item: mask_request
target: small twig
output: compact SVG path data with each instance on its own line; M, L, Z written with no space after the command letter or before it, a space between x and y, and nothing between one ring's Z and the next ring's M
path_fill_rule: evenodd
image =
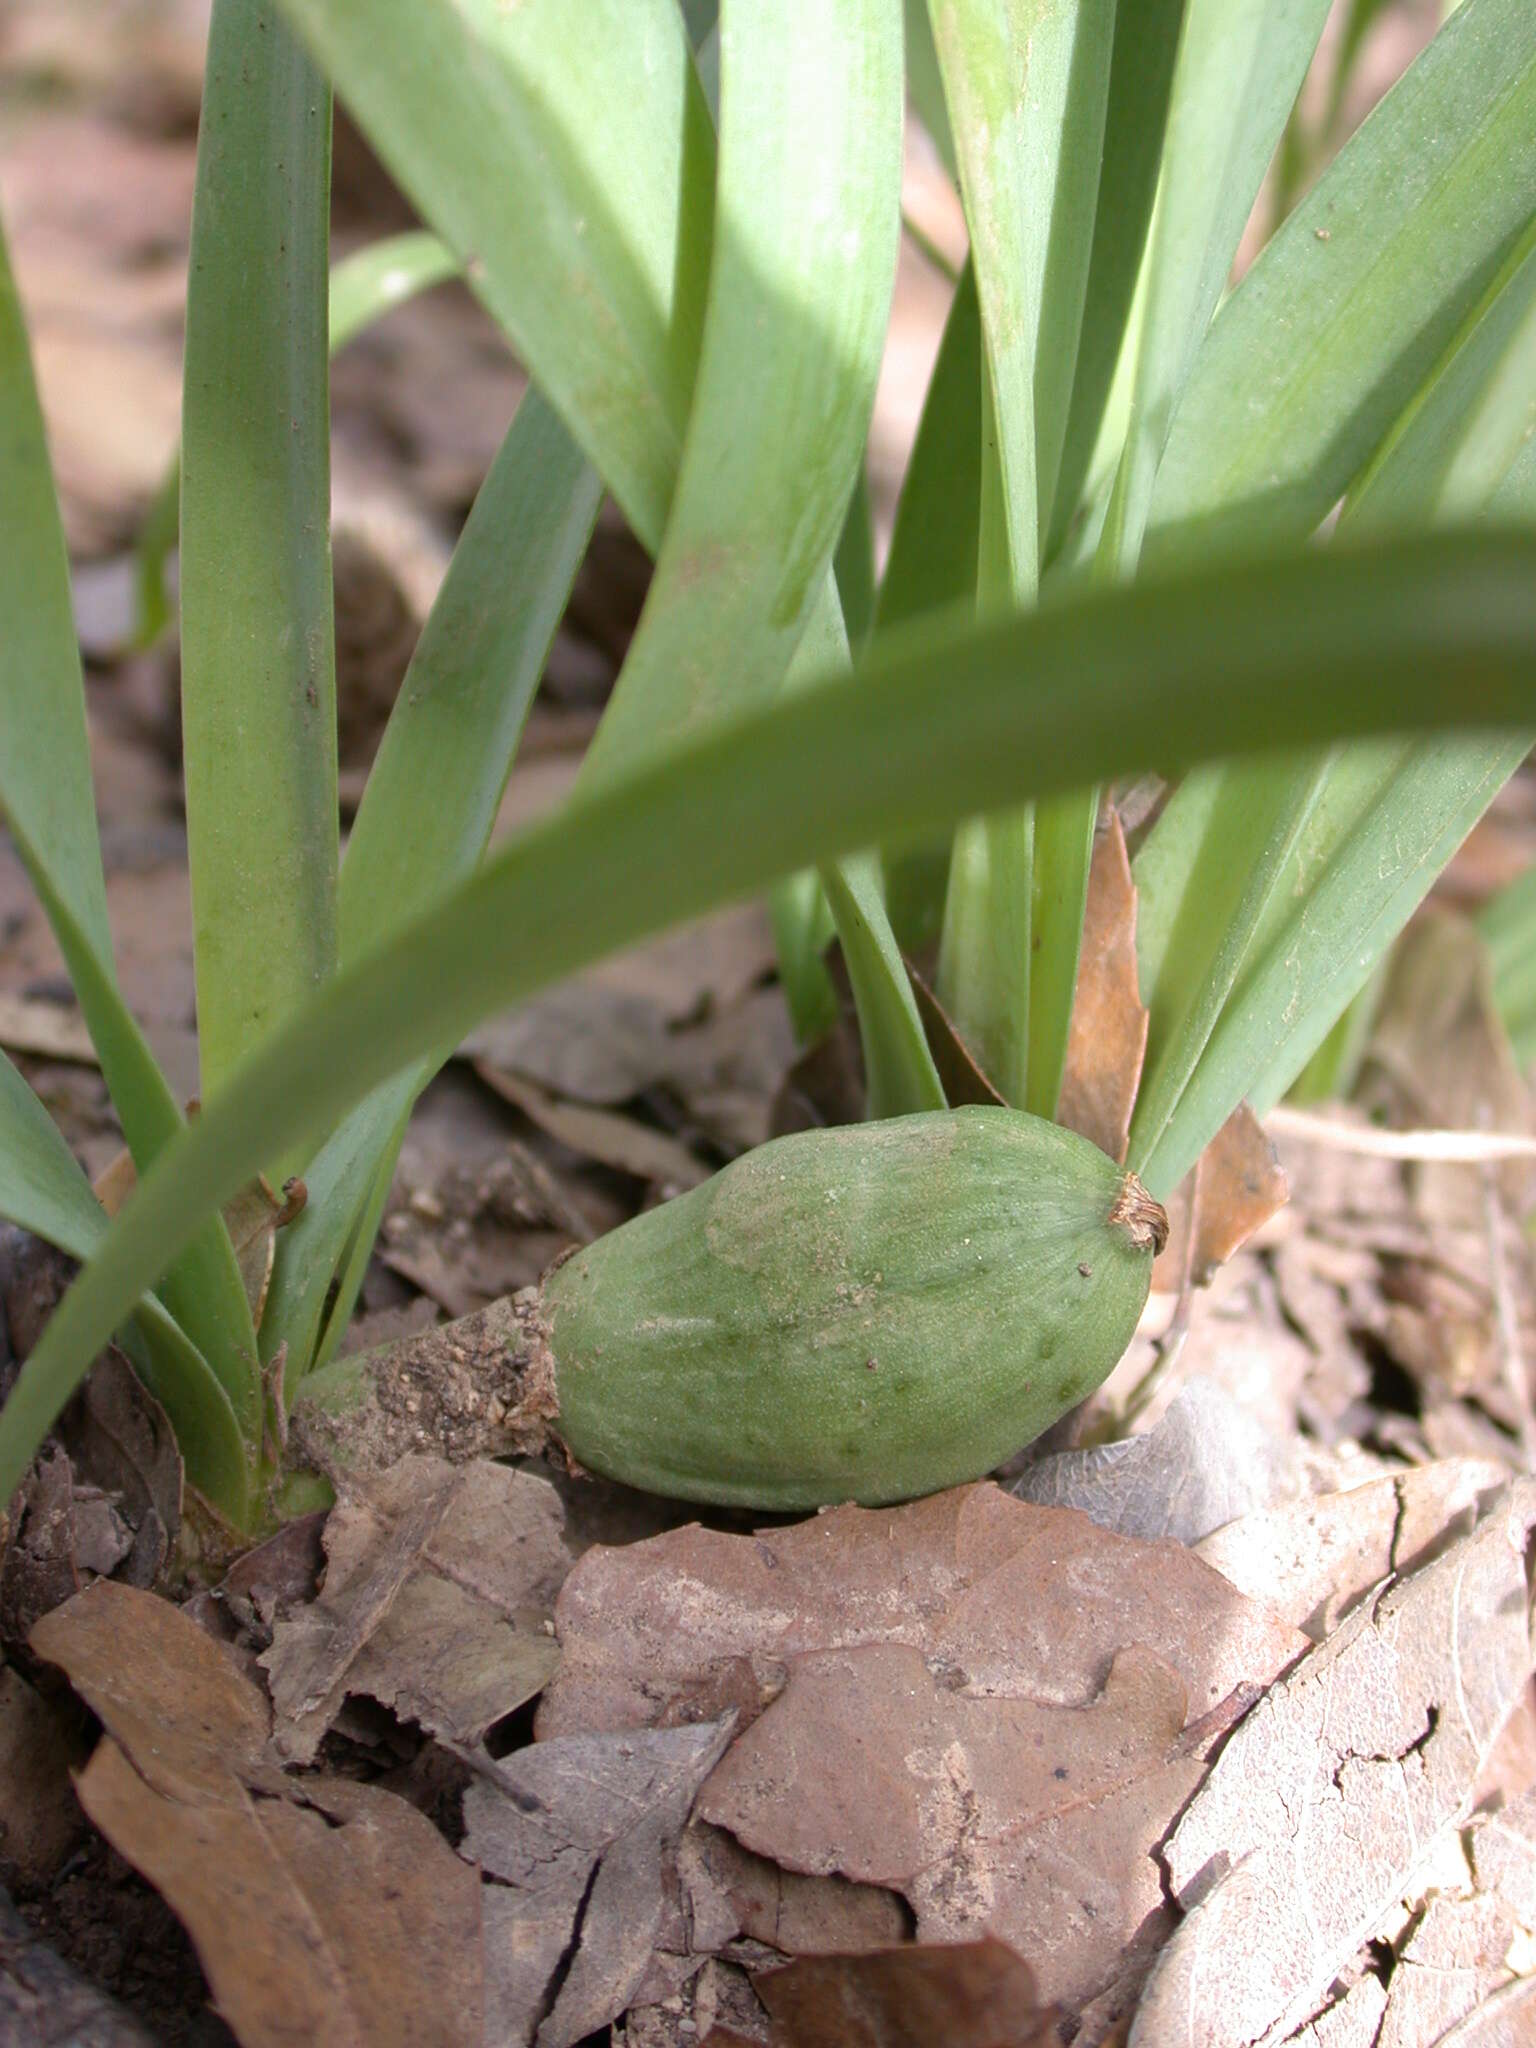
M1536 1137L1518 1134L1469 1130L1417 1130L1399 1131L1339 1123L1313 1113L1280 1106L1271 1110L1262 1121L1269 1133L1293 1137L1330 1149L1401 1161L1477 1165L1507 1160L1536 1159Z
M1481 1170L1483 1202L1503 1380L1514 1407L1526 1470L1536 1471L1536 1415L1533 1411L1527 1367L1520 1338L1518 1315L1513 1296L1504 1245L1504 1217L1495 1175L1490 1165L1485 1163Z

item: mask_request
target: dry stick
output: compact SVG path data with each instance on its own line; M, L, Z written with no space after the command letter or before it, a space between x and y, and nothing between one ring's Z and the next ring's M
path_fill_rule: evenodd
M1536 1136L1472 1130L1419 1130L1397 1131L1339 1123L1313 1113L1277 1106L1263 1120L1267 1132L1292 1137L1327 1148L1364 1155L1411 1162L1478 1165L1507 1160L1536 1159Z

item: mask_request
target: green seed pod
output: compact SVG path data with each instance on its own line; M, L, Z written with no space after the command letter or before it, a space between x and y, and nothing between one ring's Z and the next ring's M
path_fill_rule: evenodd
M790 1510L849 1500L878 1505L977 1478L1028 1443L1105 1379L1135 1332L1167 1218L1136 1180L1077 1134L1007 1108L969 1107L781 1138L742 1157L705 1184L580 1250L546 1277L538 1310L553 1372L552 1425L579 1464L634 1486L693 1500Z

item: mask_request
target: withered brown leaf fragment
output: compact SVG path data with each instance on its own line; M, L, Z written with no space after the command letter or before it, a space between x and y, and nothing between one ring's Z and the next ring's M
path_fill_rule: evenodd
M480 1459L460 1467L430 1456L412 1456L377 1475L350 1477L325 1526L328 1572L319 1598L275 1624L272 1646L261 1658L271 1678L279 1749L294 1761L309 1761L346 1697L362 1693L453 1742L476 1743L490 1725L539 1691L559 1660L548 1625L553 1597L569 1566L559 1497L546 1480Z
M539 1705L539 1738L593 1730L659 1725L709 1714L711 1701L734 1707L746 1721L782 1689L793 1656L871 1643L911 1645L966 1690L1082 1707L1097 1697L1117 1650L1134 1643L1150 1649L1181 1675L1197 1718L1245 1684L1263 1684L1307 1643L1174 1542L1147 1543L1115 1535L1071 1510L1035 1507L984 1481L884 1511L842 1507L790 1526L737 1536L689 1525L641 1543L589 1551L575 1566L555 1606L563 1663Z
M1039 2006L1033 1975L1026 1963L1001 1941L987 1940L940 1946L909 1945L868 1955L805 1958L757 1977L755 1987L772 2017L772 2048L977 2048L1045 2048L1053 2039L1053 2010Z
M700 1787L727 1745L729 1720L697 1727L558 1740L519 1752L483 1772L465 1794L463 1855L486 1873L483 1900L489 2037L512 2048L566 2048L618 2018L635 1998L654 1956L672 1887L674 1852Z
M30 1639L37 1656L61 1666L108 1731L76 1784L82 1805L109 1841L161 1891L192 1937L220 2010L245 2048L290 2048L295 2041L322 2040L349 2048L478 2048L482 2037L478 1884L423 1815L384 1789L322 1778L289 1779L267 1759L268 1707L230 1653L167 1601L103 1580L42 1620Z
M1234 1111L1207 1146L1191 1175L1167 1204L1172 1232L1154 1268L1153 1288L1166 1292L1178 1291L1187 1275L1192 1285L1201 1286L1284 1205L1288 1198L1288 1183L1271 1141L1245 1102Z
M1533 1667L1525 1554L1536 1515L1536 1481L1508 1487L1468 1536L1353 1611L1331 1636L1267 1693L1237 1729L1170 1839L1165 1854L1172 1890L1188 1914L1155 1967L1131 2034L1132 2048L1232 2048L1299 2025L1320 2008L1334 1980L1413 1885L1445 1834L1464 1818L1481 1770Z
M1137 897L1120 817L1111 805L1105 809L1094 838L1077 979L1065 1067L1056 1120L1083 1135L1118 1162L1123 1162L1146 1048L1149 1013L1140 1000L1136 940Z

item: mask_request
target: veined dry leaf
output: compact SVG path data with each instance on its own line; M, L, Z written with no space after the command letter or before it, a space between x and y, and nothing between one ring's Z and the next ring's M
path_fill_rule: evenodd
M1165 1859L1173 1892L1189 1913L1157 1963L1131 2032L1132 2048L1235 2048L1286 2033L1318 2009L1331 1984L1400 1898L1413 1897L1415 1877L1465 1811L1492 1746L1533 1665L1525 1553L1536 1510L1536 1481L1512 1485L1471 1533L1405 1580L1355 1609L1328 1640L1266 1694L1232 1737L1166 1846Z
M1100 1694L1087 1705L1070 1707L990 1694L974 1698L910 1646L870 1643L793 1660L784 1692L734 1745L700 1796L699 1815L791 1869L844 1876L902 1891L915 1911L920 1942L953 1942L992 1933L1029 1957L1043 1996L1075 2009L1117 1981L1126 1950L1169 1927L1154 1848L1204 1775L1213 1731L1185 1733L1187 1694L1178 1673L1142 1647L1119 1650Z
M260 1659L270 1674L280 1751L294 1761L309 1761L348 1694L365 1694L454 1743L476 1743L493 1722L539 1692L559 1660L548 1626L553 1597L569 1566L559 1497L546 1480L482 1460L458 1467L438 1458L415 1455L374 1476L349 1475L323 1534L329 1565L320 1598L275 1623L272 1646Z
M1171 1236L1154 1265L1153 1290L1177 1293L1187 1281L1199 1287L1284 1205L1288 1197L1288 1185L1273 1145L1245 1102L1235 1110L1208 1145L1194 1169L1168 1203Z
M1054 2040L1052 2011L1038 2005L1032 1972L1023 1960L1000 1941L986 1940L925 1948L911 1944L867 1955L806 1958L756 1978L756 1989L771 2016L773 2048L964 2048L1045 2048Z
M530 1080L483 1060L473 1061L474 1072L498 1095L518 1109L544 1132L577 1153L640 1179L655 1182L671 1190L685 1190L708 1179L711 1169L677 1139L619 1111L593 1104L566 1102Z
M694 1953L721 1948L738 1936L761 1942L785 1955L857 1954L893 1946L905 1939L910 1925L906 1907L894 1892L840 1877L796 1873L751 1852L725 1830L694 1821L679 1844L678 1865L687 1932Z
M700 1787L726 1747L732 1723L725 1720L701 1726L612 1736L577 1736L525 1749L482 1772L465 1794L463 1854L486 1874L483 1901L489 2037L509 2048L568 2048L625 2012L651 1964L666 1910L666 1875Z
M1304 1639L1243 1597L1177 1542L1141 1543L1099 1528L1075 1511L1034 1507L983 1481L885 1511L840 1507L795 1525L735 1536L691 1525L624 1548L591 1550L574 1566L555 1608L563 1661L539 1708L539 1737L704 1718L728 1704L748 1719L781 1689L792 1657L867 1643L911 1645L964 1689L1082 1707L1097 1697L1116 1651L1132 1643L1146 1646L1180 1674L1194 1715L1202 1717L1244 1684L1264 1682L1306 1646Z
M1148 1012L1140 1000L1136 940L1137 897L1120 817L1113 806L1106 806L1094 838L1079 965L1057 1121L1087 1137L1116 1161L1123 1161L1147 1042Z
M115 1847L160 1889L192 1936L216 2000L244 2048L290 2048L295 2041L321 2040L355 2048L480 2048L479 1886L426 1818L386 1790L337 1780L287 1778L266 1759L269 1711L228 1652L167 1601L103 1580L38 1622L31 1639L36 1655L61 1667L108 1731L76 1785L82 1806Z
M1305 1640L1241 1597L1176 1542L1140 1543L1099 1528L1073 1511L1032 1507L982 1483L885 1512L843 1507L796 1526L733 1537L689 1527L619 1551L589 1552L572 1571L556 1610L565 1661L540 1710L540 1733L689 1721L735 1705L747 1725L701 1795L697 1813L789 1871L829 1879L836 1874L906 1894L924 1934L954 1941L993 1932L1028 1956L1045 1996L1076 2002L1099 1996L1143 1964L1166 1924L1155 1847L1203 1774L1209 1748L1251 1695L1302 1649Z
M1254 1511L1205 1537L1197 1552L1239 1588L1315 1638L1322 1640L1351 1605L1393 1574L1413 1570L1451 1533L1462 1533L1509 1477L1505 1468L1479 1459L1451 1459L1374 1478L1361 1485Z
M1155 1426L1147 1434L1047 1456L1026 1467L1010 1489L1015 1497L1043 1506L1078 1508L1102 1526L1139 1538L1169 1537L1188 1545L1269 1503L1279 1483L1280 1461L1272 1438L1255 1416L1215 1381L1197 1376L1186 1382Z

